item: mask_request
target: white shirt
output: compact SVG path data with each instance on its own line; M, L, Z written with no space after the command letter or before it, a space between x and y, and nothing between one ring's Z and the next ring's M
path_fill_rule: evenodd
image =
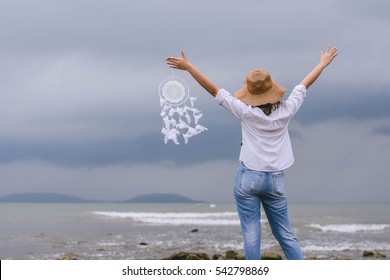
M229 111L241 121L242 135L242 145L239 159L250 169L260 171L278 171L283 170L291 166L294 162L294 158L288 131L288 125L290 121L302 104L306 95L306 88L302 85L297 85L290 94L287 100L281 102L280 106L268 116L259 108L248 105L233 97L230 93L221 88L215 97L216 102Z

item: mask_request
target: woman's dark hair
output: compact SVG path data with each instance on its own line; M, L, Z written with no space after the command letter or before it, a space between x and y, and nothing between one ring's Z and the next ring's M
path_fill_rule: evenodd
M262 110L268 117L272 112L272 111L276 110L279 106L280 105L280 101L277 102L272 104L270 103L265 104L256 106L253 107L257 107L261 109L262 109Z

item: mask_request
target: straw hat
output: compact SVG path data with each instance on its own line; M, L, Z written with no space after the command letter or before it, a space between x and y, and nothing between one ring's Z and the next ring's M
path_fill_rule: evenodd
M234 95L236 98L249 105L256 106L265 104L269 103L273 104L281 100L283 96L287 89L279 85L273 80L268 72L264 69L255 69L250 72L247 77L243 85Z

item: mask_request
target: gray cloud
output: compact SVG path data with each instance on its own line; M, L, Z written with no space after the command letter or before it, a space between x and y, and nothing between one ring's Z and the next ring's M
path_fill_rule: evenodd
M363 120L372 119L377 119L390 117L390 113L389 109L390 103L390 90L383 88L371 88L337 87L332 86L318 87L315 86L309 90L304 105L297 114L296 118L301 122L310 124L313 123L323 122L328 120L349 119Z
M390 136L390 126L388 125L384 126L379 126L373 129L373 133L381 135Z
M213 126L209 126L209 131L200 136L191 139L186 146L181 138L181 145L176 145L171 141L166 145L163 141L163 135L158 132L148 133L135 138L121 139L114 139L98 141L93 141L86 143L72 143L43 141L33 142L29 140L22 142L10 142L0 141L0 151L2 151L2 156L0 162L4 164L15 161L32 161L37 160L65 166L99 166L121 164L150 163L172 162L181 165L192 165L217 160L233 160L238 157L241 140L240 130L237 122L236 125Z

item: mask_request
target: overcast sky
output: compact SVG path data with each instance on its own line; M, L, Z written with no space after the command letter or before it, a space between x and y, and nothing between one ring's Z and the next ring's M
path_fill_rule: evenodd
M180 56L180 50L184 50L191 61L221 87L233 92L240 87L247 73L254 68L261 67L268 69L275 80L291 90L318 63L320 52L329 43L338 47L339 55L310 89L305 102L290 126L295 158L295 164L286 171L286 189L292 202L390 202L390 83L389 74L390 50L390 2L385 0L316 1L304 0L291 1L231 0L206 1L168 0L117 0L113 1L75 0L0 0L0 196L12 193L35 192L56 192L92 199L117 200L154 192L173 192L196 199L217 202L231 202L233 181L237 165L241 139L239 122L217 105L209 95L192 80L188 73L175 71L174 75L186 80L190 88L190 95L198 97L196 106L204 112L201 124L208 127L208 131L191 139L187 145L164 144L158 90L159 83L172 73L165 63L166 56Z

